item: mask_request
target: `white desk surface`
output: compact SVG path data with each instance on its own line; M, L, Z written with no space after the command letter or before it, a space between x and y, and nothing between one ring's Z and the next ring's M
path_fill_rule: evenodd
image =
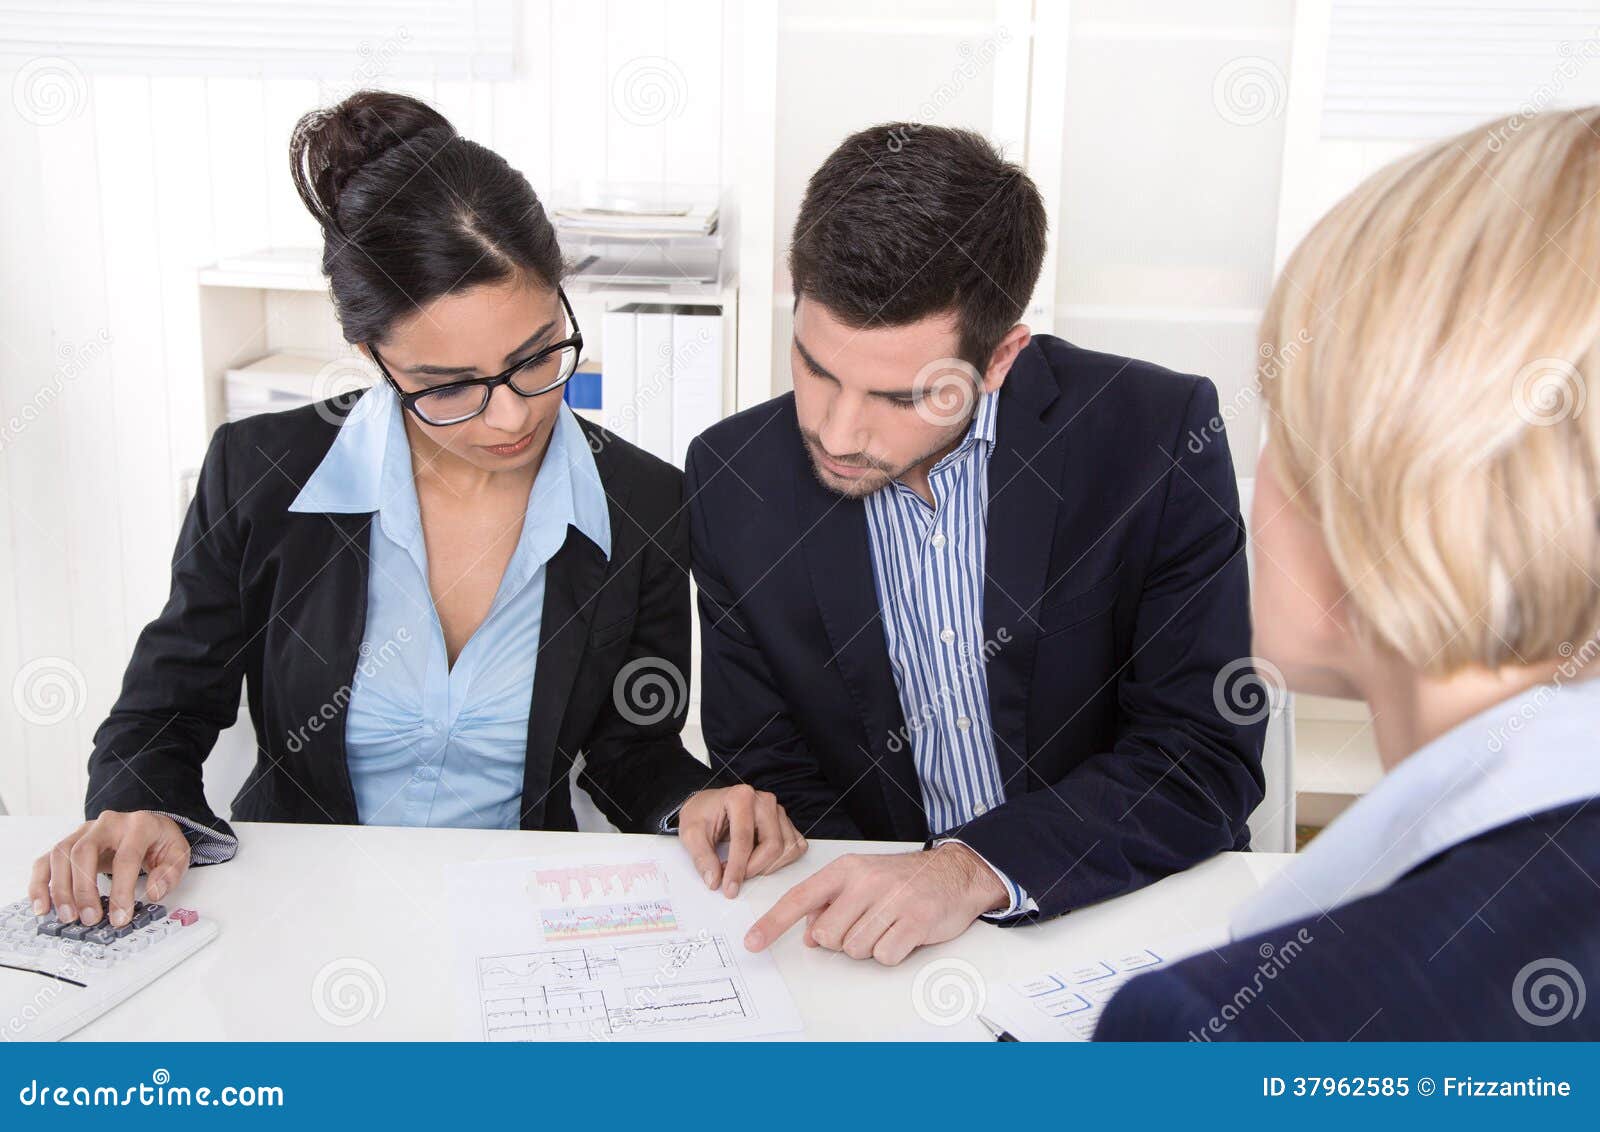
M224 1040L448 1040L455 1036L451 982L443 968L453 959L453 932L444 918L443 867L456 862L587 850L634 849L648 841L650 852L681 851L662 838L636 835L238 823L240 850L228 864L191 869L168 904L193 907L222 927L218 939L130 1000L77 1033L84 1040L195 1041ZM919 1018L912 992L917 971L932 960L955 957L972 963L991 986L1073 958L1091 959L1197 932L1223 939L1228 912L1289 860L1288 854L1227 853L1136 893L1038 925L1003 929L980 921L951 943L920 950L895 969L804 946L797 927L772 949L812 1040L983 1040L989 1036L975 1019L943 1027ZM314 1008L312 985L320 969L347 956L361 958L382 972L385 995L382 1011L352 1026L331 1025ZM76 824L77 818L0 817L0 903L23 897L31 861ZM897 844L814 841L805 857L781 873L747 882L739 897L759 914L791 885L842 853L915 849ZM440 909L438 915L418 916L417 907Z

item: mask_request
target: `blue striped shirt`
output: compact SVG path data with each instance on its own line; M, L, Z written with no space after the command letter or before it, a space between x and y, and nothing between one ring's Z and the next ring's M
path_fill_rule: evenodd
M996 436L998 393L981 397L963 441L929 470L932 505L899 480L865 498L865 505L878 602L905 725L889 745L910 744L930 833L937 836L1004 803L1005 793L995 754L986 680L983 611L988 495L987 471ZM1012 899L1001 917L1032 910L1036 906L1020 887L996 869Z

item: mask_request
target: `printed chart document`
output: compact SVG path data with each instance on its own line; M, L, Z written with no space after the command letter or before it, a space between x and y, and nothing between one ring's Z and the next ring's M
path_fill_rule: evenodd
M707 889L683 854L620 854L612 852L476 862L447 869L448 904L456 936L455 974L461 1035L470 1040L507 1041L576 1040L724 1040L799 1031L801 1019L769 954L747 952L741 942L756 912Z
M1193 935L1151 948L1135 948L1099 959L1069 961L1021 980L1004 983L991 992L980 1015L1021 1041L1089 1041L1108 1001L1132 977L1203 949L1212 940Z

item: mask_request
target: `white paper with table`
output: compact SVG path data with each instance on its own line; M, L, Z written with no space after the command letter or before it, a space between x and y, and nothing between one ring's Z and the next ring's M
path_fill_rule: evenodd
M1102 957L1070 959L1026 977L1002 983L991 992L981 1014L989 1022L1021 1041L1089 1041L1107 1004L1120 988L1139 974L1196 953L1221 940L1216 934L1191 933L1147 947L1134 946Z
M726 1040L799 1031L801 1020L771 957L746 951L741 940L756 916L751 909L707 889L681 852L656 855L611 852L476 862L447 869L448 904L456 941L453 972L461 1037L471 1040Z

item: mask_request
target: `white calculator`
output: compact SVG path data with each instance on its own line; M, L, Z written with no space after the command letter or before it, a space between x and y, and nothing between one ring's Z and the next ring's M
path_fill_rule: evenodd
M0 1041L51 1041L67 1036L144 987L216 937L218 925L186 907L169 910L162 904L136 902L130 923L116 929L108 919L108 898L102 896L102 915L94 926L61 923L53 912L35 916L27 900L0 907Z

